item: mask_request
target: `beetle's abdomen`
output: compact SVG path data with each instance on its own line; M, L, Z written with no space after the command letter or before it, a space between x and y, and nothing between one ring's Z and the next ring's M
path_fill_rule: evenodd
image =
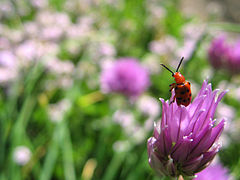
M176 100L178 105L182 105L187 106L190 104L192 97L190 83L187 81L185 81L185 82L181 84L177 84L175 88L175 94Z

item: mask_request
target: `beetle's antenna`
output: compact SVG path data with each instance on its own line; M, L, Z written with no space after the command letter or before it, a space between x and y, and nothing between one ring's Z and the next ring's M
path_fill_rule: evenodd
M179 69L184 58L185 57L182 57L178 66L176 70L177 73Z
M172 75L174 75L173 71L172 71L167 67L163 64L161 64L162 66L172 73Z

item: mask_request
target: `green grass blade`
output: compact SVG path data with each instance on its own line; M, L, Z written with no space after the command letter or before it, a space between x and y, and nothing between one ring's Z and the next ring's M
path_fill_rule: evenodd
M64 139L62 145L63 162L64 170L65 179L70 180L74 180L76 179L75 174L73 159L72 155L73 153L71 140L69 131L66 125L66 123L63 124L65 124L64 129Z

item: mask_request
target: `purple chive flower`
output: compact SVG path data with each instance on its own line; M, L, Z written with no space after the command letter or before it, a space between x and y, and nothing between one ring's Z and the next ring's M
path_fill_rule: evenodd
M230 178L230 176L228 172L228 169L224 168L221 164L213 164L215 165L211 165L199 173L195 174L197 175L197 177L193 179L196 180L229 180Z
M121 58L112 64L112 66L104 69L101 75L101 86L103 91L108 93L111 92L115 92L124 94L126 96L133 98L137 97L147 89L150 83L149 79L149 75L146 69L142 67L136 59L130 58Z
M219 90L212 91L211 85L204 81L201 89L194 101L188 106L178 106L175 102L171 104L167 101L160 99L162 103L162 117L161 121L155 125L154 130L153 137L148 139L148 148L149 164L158 174L175 177L181 175L184 177L189 176L193 176L208 166L220 148L220 144L218 143L218 139L224 127L225 122L223 119L217 122L217 121L213 119L216 108L221 99L225 95L226 91L221 92L216 99L216 95Z
M235 47L230 48L227 64L229 70L234 73L240 73L240 40L233 46Z
M226 40L224 36L221 36L213 40L209 49L208 54L209 60L211 64L214 68L218 69L223 67L226 61L226 59L229 53L230 48L229 47L226 43Z
M225 39L224 35L213 40L209 49L208 54L209 60L211 64L214 68L218 69L222 68L223 69L227 69L229 72L234 73L239 73L240 71L240 40L233 45L227 43L226 38Z

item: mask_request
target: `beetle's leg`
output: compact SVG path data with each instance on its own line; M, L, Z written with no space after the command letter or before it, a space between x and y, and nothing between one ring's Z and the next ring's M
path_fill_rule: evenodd
M169 85L170 89L169 91L171 92L173 88L174 89L176 87L176 83L173 83Z
M169 89L170 93L176 86L176 83L173 83L169 85L170 87L170 91ZM169 98L173 100L170 101L170 105L171 104L175 101L176 95L174 95L173 99L171 98Z
M174 103L176 96L175 94L172 100L171 100L169 104L170 104Z

